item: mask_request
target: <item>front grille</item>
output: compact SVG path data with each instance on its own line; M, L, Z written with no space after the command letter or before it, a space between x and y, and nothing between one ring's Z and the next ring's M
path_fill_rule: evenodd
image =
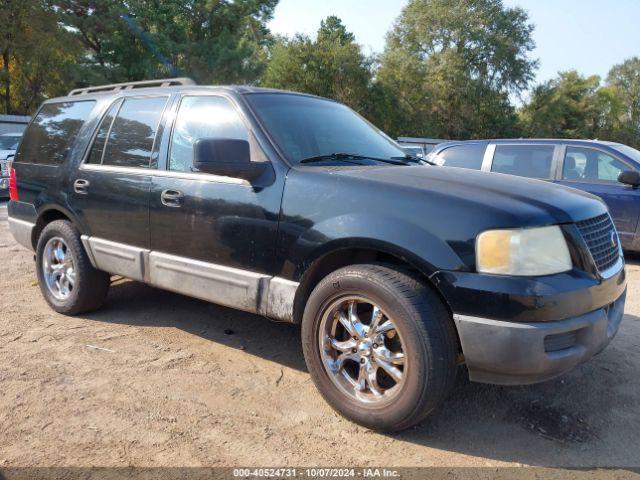
M595 263L599 271L603 272L612 267L618 260L620 254L619 245L619 239L611 218L607 213L593 218L576 223L587 245Z

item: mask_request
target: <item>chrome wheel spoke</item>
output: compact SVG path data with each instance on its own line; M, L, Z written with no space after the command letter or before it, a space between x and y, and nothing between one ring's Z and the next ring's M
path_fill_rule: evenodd
M393 352L383 345L373 350L373 354L376 359L381 360L385 362L397 365L403 365L405 360L404 353L400 352Z
M369 327L369 335L374 337L377 333L377 330L380 323L384 317L384 315L378 307L374 305L372 311L371 319Z
M334 364L334 368L336 372L342 370L344 367L345 362L349 360L358 361L358 357L357 354L349 353L342 353L337 357L335 362Z
M377 359L377 363L396 383L400 383L403 377L403 372L391 364L382 360Z
M373 362L369 362L369 367L367 370L367 379L369 387L372 393L376 396L383 395L382 388L378 385L377 378L377 367L376 363L372 361Z
M389 320L387 318L387 320L376 327L375 334L378 335L383 335L390 331L395 329L395 325Z
M345 341L339 341L333 338L332 337L329 341L330 346L334 349L344 353L351 353L353 349L357 347L357 343L354 339L350 339Z

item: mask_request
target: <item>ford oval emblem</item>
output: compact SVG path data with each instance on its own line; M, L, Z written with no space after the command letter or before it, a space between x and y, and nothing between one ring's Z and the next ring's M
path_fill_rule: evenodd
M611 233L611 237L610 239L612 248L616 248L617 246L618 241L617 240L617 236L614 230Z

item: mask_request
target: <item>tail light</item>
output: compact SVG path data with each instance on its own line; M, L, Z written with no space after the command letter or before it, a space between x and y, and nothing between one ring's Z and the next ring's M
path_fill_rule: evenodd
M18 201L18 193L16 173L14 168L10 166L9 173L9 192L10 200L14 201Z

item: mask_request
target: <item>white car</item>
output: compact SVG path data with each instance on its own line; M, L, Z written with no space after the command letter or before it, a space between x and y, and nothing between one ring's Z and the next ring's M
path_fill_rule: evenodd
M9 178L8 161L14 156L22 135L21 133L8 133L0 135L0 198L8 197L8 188Z

